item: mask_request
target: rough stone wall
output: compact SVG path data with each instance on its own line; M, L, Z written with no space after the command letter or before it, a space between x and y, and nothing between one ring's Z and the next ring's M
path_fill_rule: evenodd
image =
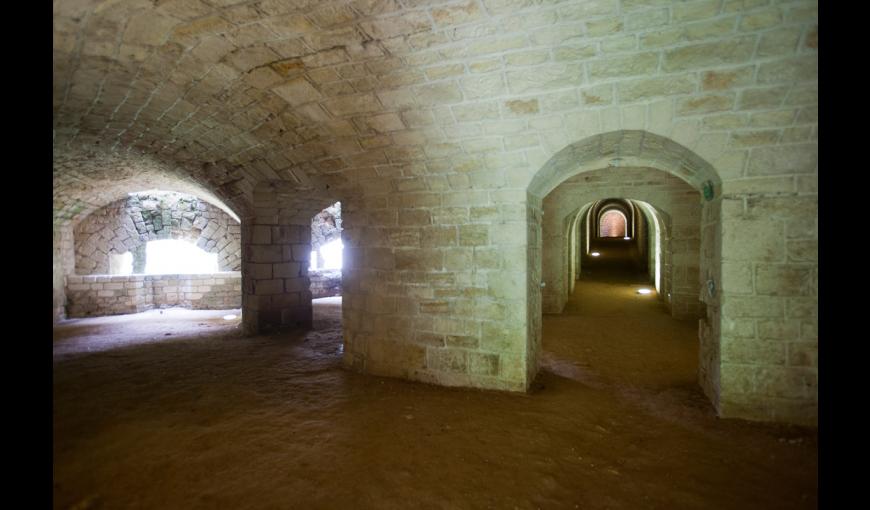
M134 255L134 269L144 270L144 250L139 249L149 241L163 239L183 239L191 242L209 253L218 253L219 271L239 271L241 266L241 231L239 223L222 210L192 196L178 193L162 192L161 193L137 194L115 202L93 212L75 227L75 264L76 274L110 274L109 255L132 251Z
M237 271L207 274L118 275L70 275L66 277L68 300L68 318L136 313L152 309L178 306L195 309L231 309L241 307L241 274Z
M663 211L672 224L662 238L663 264L663 296L675 318L697 318L700 312L699 292L701 197L685 181L664 172L648 168L611 168L587 172L564 181L544 199L543 246L543 280L546 284L543 295L543 309L545 313L561 313L568 296L571 275L568 242L569 228L582 207L597 200L618 197L644 201ZM593 228L597 227L596 217L592 215Z

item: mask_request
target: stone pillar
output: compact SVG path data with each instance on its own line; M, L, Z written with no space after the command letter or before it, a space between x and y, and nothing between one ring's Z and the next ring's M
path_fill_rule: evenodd
M717 287L721 304L719 359L721 385L718 406L721 416L816 425L818 408L818 297L817 238L818 203L815 195L730 195L726 193L722 201L721 282Z
M311 244L310 224L299 225L283 224L273 218L256 217L242 221L242 290L243 324L246 333L252 334L283 327L305 328L312 325L312 307L308 273Z

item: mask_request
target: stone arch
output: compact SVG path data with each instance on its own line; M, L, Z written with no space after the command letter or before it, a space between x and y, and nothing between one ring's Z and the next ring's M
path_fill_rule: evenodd
M535 174L528 187L528 192L536 197L543 198L562 182L580 173L598 168L639 167L648 167L657 168L672 174L684 180L699 191L709 180L717 196L721 194L721 179L711 164L686 147L665 137L641 130L620 130L592 136L567 146L552 156Z
M180 239L195 245L206 252L218 254L219 271L239 271L241 267L241 237L239 221L219 208L192 195L170 192L153 191L134 193L94 211L74 227L74 234L76 258L75 273L80 275L93 274L108 274L110 254L134 253L134 268L143 257L137 257L149 241L168 239Z
M126 197L129 192L158 189L193 195L219 208L238 221L240 217L249 211L250 197L243 194L231 195L226 190L202 178L195 178L186 170L159 160L148 155L125 151L98 150L78 147L55 150L53 165L53 214L55 227L75 225L94 211Z
M193 171L141 152L130 150L114 150L81 144L55 144L53 158L53 322L66 317L66 278L74 275L76 266L74 228L94 211L126 197L129 192L138 190L161 189L190 194L205 200L237 220L249 213L251 196L232 174L213 166L205 165Z
M543 221L556 222L559 232L564 232L563 215L548 219L544 213L544 200L557 186L571 178L596 170L619 172L624 168L652 169L667 173L682 180L703 197L700 203L699 264L697 277L704 282L719 282L721 275L721 227L719 223L721 204L721 179L713 166L690 149L668 138L642 130L621 130L591 136L567 146L552 156L534 175L527 189L527 202L529 223L527 257L527 374L530 382L536 374L542 350L541 319L543 300L542 292L551 284L544 281L543 267ZM704 308L699 326L700 346L699 382L706 395L718 410L721 387L719 370L720 304L716 293L703 293L699 296ZM613 191L613 195L650 202L637 194L637 190L645 188L641 182Z

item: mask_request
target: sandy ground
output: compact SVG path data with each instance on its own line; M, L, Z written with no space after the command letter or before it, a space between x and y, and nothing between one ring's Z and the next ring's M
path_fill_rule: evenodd
M168 310L129 316L68 321L54 329L54 508L399 509L641 509L792 509L817 507L817 432L812 429L717 419L696 383L697 359L696 323L672 321L655 296L637 296L633 280L603 282L593 276L581 282L564 315L544 317L544 366L531 395L445 388L351 373L341 369L340 303L316 302L314 330L305 333L241 338L238 320L222 320L229 311Z

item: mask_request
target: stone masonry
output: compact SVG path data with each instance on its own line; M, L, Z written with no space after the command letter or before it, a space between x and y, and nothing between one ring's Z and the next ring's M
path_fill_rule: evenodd
M67 309L69 318L135 313L157 308L174 307L178 306L195 309L232 309L241 307L241 276L239 272L223 272L210 274L148 275L75 275L66 277L68 298Z
M240 0L200 1L85 0L53 3L54 317L61 317L67 301L62 282L71 273L70 232L91 212L122 198L125 192L158 188L195 194L235 212L242 227L243 320L248 331L307 323L311 313L307 270L311 217L340 199L345 253L343 281L344 364L352 370L447 385L521 391L530 389L541 360L542 272L547 242L542 236L547 196L567 179L612 167L649 169L649 175L671 174L704 198L669 215L693 214L699 233L696 285L701 302L699 383L720 416L815 424L818 407L817 329L818 6L813 0ZM620 197L629 198L648 182L637 180Z
M205 251L218 254L218 262L220 271L239 271L241 266L240 248L241 232L238 222L220 209L193 196L176 193L138 193L120 201L115 202L92 213L77 225L74 231L75 238L76 274L110 274L109 255L132 251L134 273L142 273L145 267L144 246L148 241L164 239L180 239L189 241Z

